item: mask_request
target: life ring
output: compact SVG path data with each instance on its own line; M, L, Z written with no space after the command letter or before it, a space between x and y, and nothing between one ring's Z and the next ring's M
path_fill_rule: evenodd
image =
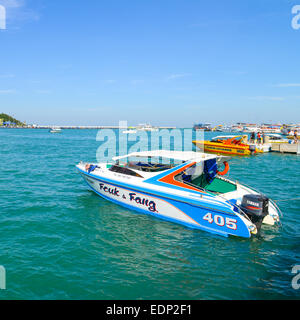
M224 161L224 163L225 167L223 171L217 171L217 174L222 176L227 174L229 170L230 166L229 168L229 165L227 161Z

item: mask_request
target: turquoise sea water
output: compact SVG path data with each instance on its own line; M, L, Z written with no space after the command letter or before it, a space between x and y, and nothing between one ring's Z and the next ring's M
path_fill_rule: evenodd
M249 239L225 238L135 213L105 200L91 192L75 169L75 164L81 160L94 162L99 143L96 139L97 130L65 130L60 134L51 134L46 130L0 129L0 264L6 268L6 290L0 290L0 299L288 299L300 299L300 290L292 289L292 266L300 264L300 201L281 202L279 207L283 210L282 227L264 226L261 236ZM275 200L300 197L300 156L270 153L249 157L232 159L229 177L257 188Z

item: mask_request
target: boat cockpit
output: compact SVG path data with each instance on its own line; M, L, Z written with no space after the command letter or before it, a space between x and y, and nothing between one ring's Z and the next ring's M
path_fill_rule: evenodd
M175 179L186 184L204 191L221 194L236 191L238 186L234 183L218 175L218 169L217 162L213 159L210 160L206 160L201 163L196 163L192 166L181 172L175 177Z
M232 144L239 145L244 144L246 140L246 136L218 136L211 139L211 142L217 143L228 144Z
M220 176L218 169L218 165L224 161L229 159L229 157L223 157L207 156L203 159L196 161L190 166L188 168L184 169L174 176L174 179L178 181L198 189L214 193L224 194L222 193L232 192L237 190L236 184ZM129 157L117 157L114 164L109 166L108 170L126 175L142 178L148 178L178 166L187 162L188 158L184 160L160 157L150 157L152 156L135 158Z

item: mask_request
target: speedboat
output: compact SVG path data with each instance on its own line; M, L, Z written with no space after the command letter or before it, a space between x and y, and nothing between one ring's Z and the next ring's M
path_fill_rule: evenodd
M263 137L264 143L255 143L256 148L258 152L270 152L272 149L272 145L275 144L289 143L290 141L287 139L286 139L279 134L271 133L264 133L264 139Z
M277 143L289 143L289 139L284 138L281 134L270 133L266 133L268 134L265 134L265 139L266 137L270 144Z
M299 136L300 134L300 128L295 128L295 129L288 132L287 139L294 139L295 135L296 132L297 136Z
M48 131L51 133L60 133L62 131L61 128L57 127L53 127Z
M134 152L124 156L114 157L111 163L89 163L81 162L76 166L79 172L90 188L98 195L112 202L136 211L193 228L203 230L223 236L235 236L249 238L259 232L263 224L272 225L279 223L280 210L271 199L249 187L225 178L224 176L228 171L230 157L207 154L199 152L156 150L154 151ZM225 168L222 172L220 169L224 164Z
M151 126L153 125L147 124L139 124L136 129L140 131L153 132L158 131L160 130L156 127Z
M243 126L239 125L233 125L230 127L230 131L233 132L243 132Z
M244 133L253 133L253 132L255 133L260 131L260 128L256 126L245 126L243 130Z
M209 141L202 141L196 140L192 142L202 151L206 152L219 154L236 155L249 155L262 152L261 148L257 148L257 146L253 144L249 144L247 141L248 137L247 135L227 135L223 136L217 136L213 138Z
M208 131L212 131L211 124L209 123L197 123L199 124L195 124L193 127L193 130L197 131L199 130Z
M123 134L133 134L137 133L137 130L131 129L126 130L122 131Z

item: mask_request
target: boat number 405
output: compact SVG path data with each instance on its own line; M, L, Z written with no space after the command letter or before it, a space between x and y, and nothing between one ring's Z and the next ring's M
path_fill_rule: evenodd
M205 220L209 222L210 223L214 223L219 226L225 226L230 229L236 230L237 228L237 220L232 218L227 218L229 217L224 218L223 216L219 215L213 215L212 213L208 213L202 218Z

